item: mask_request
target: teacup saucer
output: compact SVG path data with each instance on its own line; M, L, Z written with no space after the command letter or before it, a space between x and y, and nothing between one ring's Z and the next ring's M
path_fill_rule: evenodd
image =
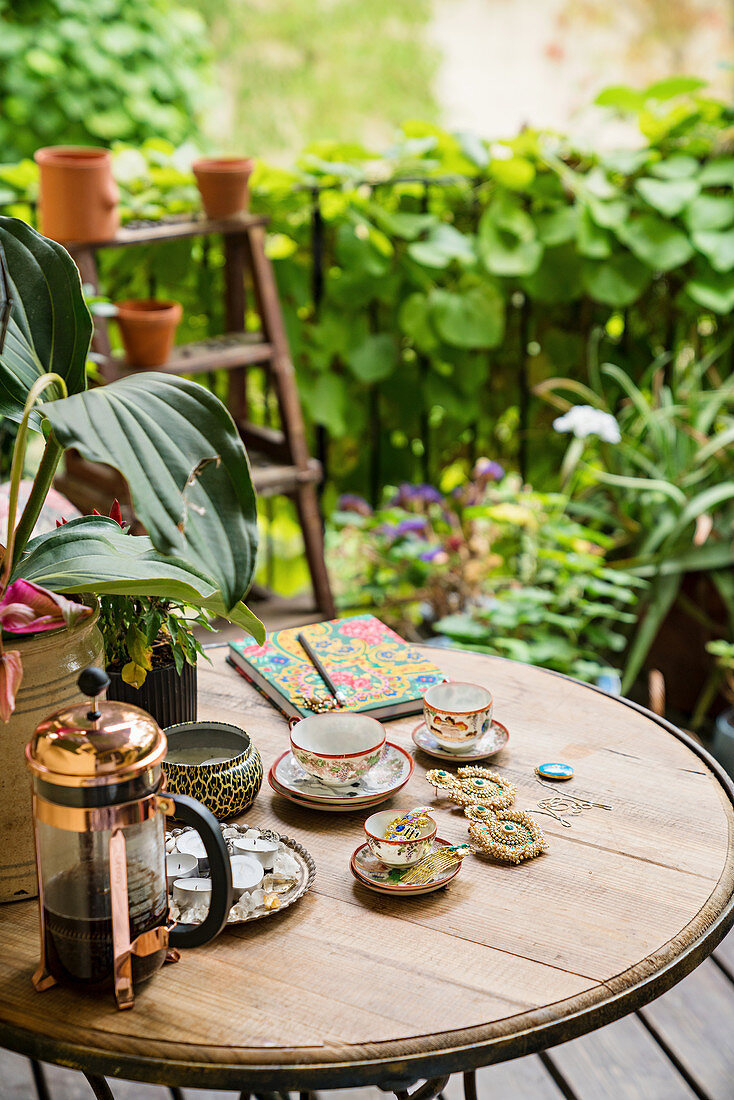
M443 747L429 730L425 722L421 722L412 732L412 738L416 746L428 754L441 759L459 761L475 760L487 758L495 754L505 747L509 739L509 732L505 726L493 719L489 730L468 748L461 751L451 751Z
M378 860L365 843L356 849L350 860L350 869L355 878L364 886L381 894L409 896L415 896L435 891L445 886L454 878L461 868L461 861L445 870L438 872L427 882L416 884L402 883L399 878L409 869L390 867ZM434 844L434 848L451 846L451 841L436 837Z
M367 807L389 798L405 785L412 774L414 763L412 756L402 748L388 741L385 745L380 761L357 781L336 787L328 785L305 772L290 750L284 753L270 769L269 778L270 785L279 793L305 804L328 807Z

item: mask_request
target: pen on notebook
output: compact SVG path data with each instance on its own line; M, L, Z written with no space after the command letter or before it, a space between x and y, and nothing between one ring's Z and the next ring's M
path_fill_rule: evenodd
M297 636L297 640L305 652L311 663L318 673L328 690L341 706L344 704L344 699L338 688L336 688L328 673L304 635L299 633Z

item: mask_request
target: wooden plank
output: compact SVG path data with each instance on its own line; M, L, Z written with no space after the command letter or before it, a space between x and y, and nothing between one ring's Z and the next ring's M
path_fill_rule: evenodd
M204 216L193 218L185 216L180 219L171 219L120 228L114 238L82 243L78 242L62 242L71 255L83 249L97 249L133 246L215 234L230 235L242 234L252 227L264 226L269 222L267 217L244 214L230 219L208 219Z
M714 952L713 956L716 961L727 974L730 979L734 983L734 930L723 939L721 943Z
M612 991L623 993L694 945L728 902L734 889L733 810L704 761L650 718L582 686L536 669L466 653L431 650L430 655L448 676L487 684L494 691L497 716L510 728L510 743L497 765L518 784L518 806L529 806L543 793L535 782L534 766L544 759L570 759L578 771L572 789L613 805L614 811L587 811L567 830L549 820L550 853L516 868L472 858L448 890L407 900L373 895L350 879L348 857L361 840L364 812L328 816L287 803L264 787L246 819L295 836L315 855L318 875L313 890L293 909L264 923L229 929L214 943L187 955L141 990L133 1013L117 1013L111 1002L68 988L31 996L28 981L37 952L35 905L22 903L5 908L0 963L0 1018L60 1041L83 1042L117 1060L149 1054L160 1063L160 1080L175 1079L177 1059L185 1062L188 1083L205 1084L216 1066L337 1064L397 1060L459 1046L469 1062L479 1048L517 1037L518 1048L527 1049L545 1024L601 1013ZM253 735L267 769L289 744L285 720L224 663L225 651L212 650L213 666L200 668L200 715L244 725ZM389 804L398 809L433 799L424 778L427 760L418 759L411 783ZM440 835L463 840L467 825L461 813L435 802ZM389 724L389 738L409 747L413 718ZM181 1014L181 1004L196 1004L196 1012Z
M678 1073L640 1021L633 1014L597 1031L552 1049L543 1058L579 1100L685 1100L694 1100L696 1094Z
M558 1087L538 1056L533 1055L477 1070L476 1083L478 1100L563 1100L563 1094ZM463 1074L455 1074L444 1091L445 1100L463 1100Z
M734 985L711 960L706 960L702 965L667 993L640 1011L640 1015L656 1037L669 1050L687 1075L705 1095L714 1100L730 1100L734 1094Z
M170 360L155 369L160 372L178 375L194 375L215 370L231 370L249 365L269 362L273 353L272 346L256 336L230 332L224 336L174 347ZM104 363L108 380L141 372L130 368L120 356L108 356Z

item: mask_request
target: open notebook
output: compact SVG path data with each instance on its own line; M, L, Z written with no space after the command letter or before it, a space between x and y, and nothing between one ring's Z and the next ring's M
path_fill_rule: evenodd
M417 649L411 646L374 616L363 614L346 618L277 631L271 635L262 647L245 640L234 641L229 648L229 662L288 717L309 715L311 711L292 701L300 695L329 695L328 690L308 659L297 639L299 633L304 635L315 651L342 697L344 709L368 713L378 719L389 719L421 712L422 696L430 686L443 680L445 675Z

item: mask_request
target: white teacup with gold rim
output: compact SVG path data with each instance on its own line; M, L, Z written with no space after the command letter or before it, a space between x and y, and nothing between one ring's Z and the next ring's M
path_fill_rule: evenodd
M492 721L493 699L491 692L479 685L462 682L445 681L429 688L423 697L425 722L428 729L444 748L459 755L468 749L489 730Z
M301 719L291 718L289 723L292 754L306 772L330 786L345 786L358 780L381 759L386 739L385 730L381 723L367 715L350 712L327 712L310 715Z

